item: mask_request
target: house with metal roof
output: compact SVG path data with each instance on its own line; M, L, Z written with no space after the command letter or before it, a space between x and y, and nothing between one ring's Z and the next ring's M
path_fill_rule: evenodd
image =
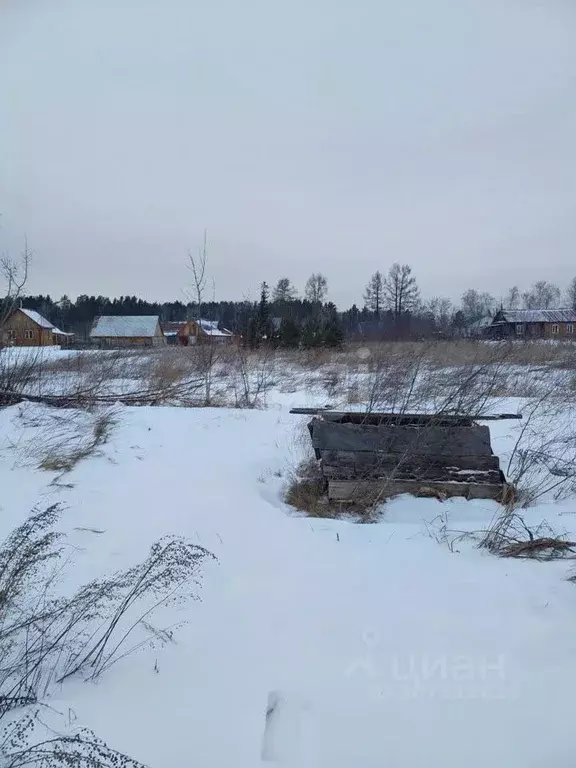
M101 348L136 347L148 347L164 345L166 341L160 325L160 320L158 316L97 316L94 321L90 335L90 339L93 344Z
M220 328L218 321L202 319L191 319L193 320L180 321L162 322L161 324L164 335L168 344L184 346L193 345L197 343L213 343L224 344L233 342L235 337L232 332L224 328Z
M500 309L496 314L486 330L486 334L492 338L541 339L553 339L576 340L576 311L572 309Z
M33 310L17 307L7 316L0 328L0 346L51 346L55 345L64 346L70 345L74 339L74 334L62 331L51 322L39 313Z

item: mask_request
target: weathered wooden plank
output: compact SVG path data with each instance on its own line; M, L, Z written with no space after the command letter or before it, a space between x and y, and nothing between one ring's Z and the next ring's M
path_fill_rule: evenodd
M290 414L299 415L315 415L321 413L325 410L331 410L331 406L325 406L323 407L296 407L292 408L289 412Z
M456 466L460 469L479 470L498 470L500 466L499 458L494 455L462 455L457 457L450 455L435 454L427 456L405 456L401 454L387 453L379 451L347 451L319 450L324 466L330 465L353 468L360 472L365 471L375 466L383 469L396 467L400 461L403 466L419 468Z
M331 501L354 503L374 499L382 500L405 493L416 494L425 494L432 490L443 496L450 497L461 496L467 498L478 498L500 500L505 488L505 484L481 484L471 483L431 482L408 480L378 481L366 482L344 481L330 480L328 484L328 496Z
M400 414L380 412L343 412L327 410L319 410L315 412L324 420L344 424L353 424L365 426L375 426L379 427L387 425L400 426L425 427L433 425L449 427L472 426L474 422L471 416L455 415L414 414L408 413Z
M314 418L310 425L314 450L367 451L380 451L386 453L404 453L414 455L429 455L434 454L451 456L468 455L492 455L489 427L482 425L455 428L434 426L423 428L399 426L363 426L352 424L341 424L329 422L321 418Z
M470 425L475 421L489 421L522 419L522 414L503 413L472 416L452 414L398 414L383 412L344 412L332 410L332 406L323 406L321 407L294 407L288 413L295 415L312 415L321 414L325 420L342 422L343 419L348 419L350 423L368 423L390 419L398 423L415 423L426 424L432 421L438 422L440 420L444 423Z
M523 418L522 414L502 413L503 414L481 415L476 417L476 421L486 421L509 420L520 420Z
M322 470L325 477L336 480L353 480L357 482L370 481L379 479L402 480L413 480L425 482L447 482L491 484L497 484L502 482L502 476L499 470L466 470L442 467L408 467L402 466L394 468L383 469L378 467L371 468L362 472L353 467L346 467L334 465L327 465L323 463Z
M477 421L489 421L522 419L522 415L509 413L480 415L436 414L413 414L409 413L399 414L380 412L343 412L326 409L309 409L311 414L319 414L326 420L341 423L347 423L379 425L385 421L399 425L427 426L433 424L451 426L471 426Z

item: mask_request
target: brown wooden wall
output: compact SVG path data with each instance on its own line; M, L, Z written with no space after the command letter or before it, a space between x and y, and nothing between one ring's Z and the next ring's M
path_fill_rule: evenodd
M7 345L22 346L47 346L55 344L53 334L51 329L41 328L25 314L17 308L7 319L0 330L1 338L2 343ZM10 338L10 331L14 332L14 338Z
M571 324L567 323L550 323L523 323L524 329L524 334L517 334L516 329L516 324L509 324L509 337L521 339L523 338L530 339L538 338L555 339L576 340L576 323ZM558 333L553 332L554 326L557 326ZM573 332L569 332L571 327Z
M119 347L151 347L165 343L163 335L161 338L153 337L97 337L94 339L94 343L99 346L104 347L118 348Z

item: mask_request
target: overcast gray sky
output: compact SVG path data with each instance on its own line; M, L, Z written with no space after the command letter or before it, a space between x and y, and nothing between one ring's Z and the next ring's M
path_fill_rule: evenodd
M576 2L567 0L147 0L0 0L0 248L16 253L26 232L36 254L30 291L53 294L137 294L153 299L180 298L187 279L186 252L199 246L205 226L209 237L209 270L219 299L256 297L260 281L288 276L301 288L312 270L327 274L331 298L341 306L360 301L366 281L377 268L385 272L394 261L411 263L425 296L442 294L456 299L467 286L501 295L515 281L523 287L542 277L566 284L576 273Z

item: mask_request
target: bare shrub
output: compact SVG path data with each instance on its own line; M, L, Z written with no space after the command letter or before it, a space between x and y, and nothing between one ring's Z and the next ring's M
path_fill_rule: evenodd
M322 380L322 385L328 398L334 398L343 390L343 378L341 369L335 367L327 369L323 375Z
M557 500L570 496L576 489L576 416L574 403L566 399L566 393L557 381L551 381L538 396L529 400L523 410L523 420L507 466L506 474L517 490L516 503L526 507L545 495L550 494Z
M168 347L159 351L150 357L148 370L143 373L149 388L154 391L169 391L184 381L186 377L193 373L193 362L187 348Z
M0 350L0 404L19 402L24 398L58 407L79 408L90 408L122 402L128 405L158 405L166 403L177 405L198 404L198 396L204 389L209 399L212 368L216 358L210 358L208 369L198 353L188 348L113 350L96 350L72 353L53 358L48 357L43 349L19 349Z
M362 396L360 392L360 385L356 382L352 382L348 387L346 393L345 399L345 403L349 405L355 405L359 404L363 402Z
M67 567L64 537L53 529L62 511L58 504L41 511L36 511L0 545L0 765L7 768L66 768L145 768L141 763L111 748L86 728L69 735L60 735L43 724L34 705L51 692L55 684L74 674L80 674L89 679L96 679L113 664L146 644L164 642L171 638L174 627L163 629L151 626L150 622L159 609L175 601L199 598L200 566L203 560L215 557L203 548L175 537L166 537L153 545L147 558L132 568L89 583L69 597L56 596L56 582Z
M322 347L316 347L318 348L302 349L293 355L294 361L302 368L310 370L319 370L330 364L334 358L335 354L333 350Z
M0 731L0 764L5 768L147 768L143 764L109 747L91 731L87 729L81 729L69 736L60 736L52 734L50 738L38 740L37 733L39 729L46 730L37 713L33 714L26 714Z
M268 390L273 386L275 366L275 350L269 346L262 346L252 351L241 346L237 346L232 361L232 387L234 392L235 406L241 408L254 408L260 406Z
M197 588L200 582L200 566L203 560L215 557L203 548L176 537L167 537L155 543L144 561L126 570L84 585L73 596L57 597L54 583L68 563L62 562L65 540L53 528L61 513L60 505L53 505L44 510L34 512L0 547L0 721L12 710L37 701L48 693L54 684L78 673L89 679L95 679L120 659L158 637L142 630L159 609L175 601L198 599Z
M493 407L494 400L506 393L506 381L510 373L509 345L491 345L487 350L482 347L473 347L483 351L478 360L470 359L465 365L438 367L434 364L435 343L427 345L421 344L410 347L402 344L389 348L386 354L371 357L367 365L368 371L365 381L365 403L367 412L382 410L399 414L411 412L433 412L437 414L457 414L481 417L489 403Z
M44 363L44 356L42 348L21 347L0 348L0 405L8 405L19 401L30 385L38 376Z
M34 713L28 713L10 723L0 731L0 764L5 768L59 768L135 768L147 768L144 764L110 747L87 728L78 729L72 736L58 736L41 721L39 710ZM49 738L43 738L39 733L51 732Z

